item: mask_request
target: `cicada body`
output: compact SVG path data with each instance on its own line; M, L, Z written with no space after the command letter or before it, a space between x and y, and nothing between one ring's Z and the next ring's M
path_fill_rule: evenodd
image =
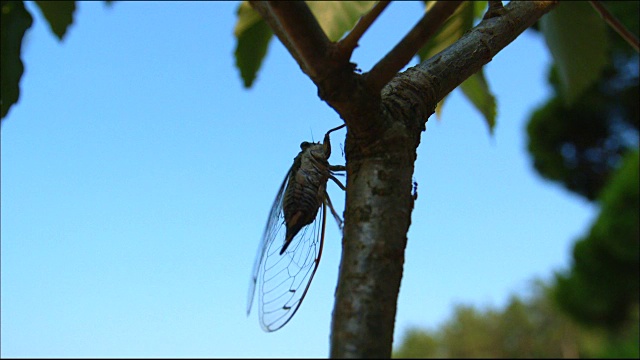
M331 151L329 134L345 125L327 131L323 143L302 142L300 152L296 157L279 190L270 212L254 265L249 291L247 314L250 313L256 288L258 292L259 317L262 328L266 331L276 331L287 323L297 311L308 290L319 264L322 251L326 221L326 211L328 206L341 227L341 221L332 206L326 191L328 179L332 179L344 190L344 186L334 177L334 171L344 170L344 166L331 166L328 161Z

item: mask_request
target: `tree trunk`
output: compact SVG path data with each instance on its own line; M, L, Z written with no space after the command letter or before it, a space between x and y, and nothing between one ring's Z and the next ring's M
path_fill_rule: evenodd
M342 259L333 318L331 337L332 346L331 357L390 357L393 337L393 325L395 320L397 296L402 276L404 253L414 200L411 194L414 165L419 131L412 135L401 126L396 126L397 131L387 131L384 138L371 147L364 149L351 144L358 141L347 134L347 188L345 218L345 227Z
M426 61L402 73L396 74L417 52L453 12L460 3L438 2L428 11L420 22L368 73L361 75L354 71L356 66L349 61L359 35L334 43L329 40L304 2L273 2L251 1L251 5L262 17L318 88L318 95L338 112L347 125L346 155L347 185L343 249L331 333L331 357L390 357L392 344L397 301L404 263L404 254L414 201L411 192L416 150L427 120L440 100L488 62L501 50L556 5L556 1L512 1L503 10L498 2L491 2L493 8L482 22L452 45ZM365 29L360 28L354 34L362 34ZM370 18L361 24L372 24Z
M347 186L343 251L332 324L330 357L335 358L387 358L391 356L397 301L402 275L407 237L414 203L411 192L416 150L427 119L434 111L438 101L487 63L502 49L556 4L547 2L512 2L506 7L507 15L484 21L453 45L425 62L395 77L382 91L380 111L382 130L374 129L370 137L356 137L348 130L345 153L348 179ZM366 123L371 118L359 120Z

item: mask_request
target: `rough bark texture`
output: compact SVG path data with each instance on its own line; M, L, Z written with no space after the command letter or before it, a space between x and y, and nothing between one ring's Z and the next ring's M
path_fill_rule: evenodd
M402 274L407 237L414 201L411 195L413 170L421 134L438 101L487 63L501 50L554 6L554 1L521 2L511 1L501 14L486 19L455 43L430 59L396 76L379 91L386 82L385 70L362 75L354 72L355 65L348 62L351 55L318 34L320 28L315 21L308 22L310 11L303 4L251 2L254 6L318 87L319 96L338 112L347 125L346 155L347 187L342 259L332 324L330 357L390 357L392 344L397 301ZM409 39L401 48L419 47L418 43L427 39ZM440 5L444 14L455 9L447 5ZM421 21L416 27L432 26L432 22ZM429 33L426 28L418 29L414 33ZM445 19L433 19L442 23Z
M347 207L345 213L345 231L343 241L343 252L333 317L331 337L331 357L390 357L397 299L404 261L404 253L414 200L411 194L413 172L416 153L417 136L409 134L402 124L395 124L379 142L363 151L351 151L347 156L348 183L347 188ZM348 136L347 147L355 140Z
M412 178L417 147L428 117L432 114L438 101L487 63L503 48L551 8L549 3L523 3L511 2L505 15L485 20L456 43L427 61L398 75L382 89L379 114L382 118L382 132L372 138L358 139L348 134L346 148L348 184L342 259L331 333L331 357L390 357L397 302L404 260L404 252L413 204L411 194Z

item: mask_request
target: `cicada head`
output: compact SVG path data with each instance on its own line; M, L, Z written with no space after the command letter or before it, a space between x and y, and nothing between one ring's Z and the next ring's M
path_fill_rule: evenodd
M305 141L300 144L300 146L301 150L305 150L314 144L315 143L312 143Z
M301 153L308 151L315 159L319 160L323 159L325 160L329 158L331 154L330 133L334 131L338 130L346 126L344 124L340 126L330 130L325 134L324 139L322 143L306 142L302 142L300 145L301 149Z
M330 145L319 143L307 142L305 141L300 144L301 151L300 156L304 153L308 153L311 157L318 161L326 162L330 155Z

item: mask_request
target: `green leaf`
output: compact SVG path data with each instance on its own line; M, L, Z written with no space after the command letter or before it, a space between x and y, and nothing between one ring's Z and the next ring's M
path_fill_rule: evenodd
M495 126L496 110L496 101L486 81L483 70L482 68L481 70L470 77L461 84L460 87L466 97L484 116L491 134L492 134Z
M455 42L467 31L473 26L474 14L474 7L473 2L465 2L460 5L452 15L443 25L433 37L419 50L418 55L421 62L438 53ZM427 11L435 2L432 1L427 4Z
M488 6L487 1L475 1L473 2L474 6L474 19L477 20L482 19L484 15L487 11L488 10Z
M327 36L332 41L338 41L348 31L352 29L360 18L369 11L375 5L376 1L348 1L344 2L338 1L307 1L306 3L314 15Z
M250 89L255 79L258 71L267 52L268 46L273 34L271 30L256 11L252 9L248 2L243 1L238 8L237 15L238 19L234 30L234 34L237 39L237 44L235 52L236 67L239 69L245 87Z
M442 110L444 106L444 103L447 97L445 96L441 101L437 103L435 110L435 112L437 120L441 120Z
M1 118L4 118L8 113L10 107L18 101L20 92L19 83L24 70L24 67L20 57L22 41L26 30L31 26L33 21L32 17L25 8L22 1L10 1L1 3L1 33L0 56L0 108Z
M234 28L234 36L239 37L246 31L257 23L263 21L261 17L250 5L247 1L243 1L239 6L237 12L237 20L236 24Z
M465 33L473 27L474 19L482 16L486 10L486 2L479 4L472 2L466 2L461 5L458 8L435 35L418 53L421 62L438 53L458 40ZM495 98L492 94L486 81L482 70L462 83L460 87L466 97L483 115L489 127L490 132L492 133L495 125L496 111L496 103ZM446 97L436 106L436 114L439 118ZM427 7L427 11L435 3L433 2L428 2Z
M75 1L34 1L40 9L54 34L58 37L59 40L62 40L68 28L73 22L73 16L75 9Z
M608 63L608 48L606 28L606 24L586 2L560 2L556 9L545 16L540 20L540 29L544 35L548 47L558 69L563 97L566 102L570 104L600 77L602 71Z
M236 65L240 72L246 88L251 86L266 54L273 33L257 12L252 9L248 2L244 1L240 5L237 12L238 18L233 32L237 39L237 46L235 51ZM375 5L376 1L364 1L342 2L333 1L329 2L306 2L310 9L331 41L339 40L347 31L353 28L361 16L365 14Z
M442 50L453 43L467 30L463 29L467 26L471 26L468 22L469 12L470 6L467 6L468 2L461 4L451 17L447 20L439 30L429 42L419 50L418 54L420 61L424 61ZM435 111L437 119L440 119L446 98L446 95L437 105ZM436 2L434 1L426 1L425 3L427 12Z

